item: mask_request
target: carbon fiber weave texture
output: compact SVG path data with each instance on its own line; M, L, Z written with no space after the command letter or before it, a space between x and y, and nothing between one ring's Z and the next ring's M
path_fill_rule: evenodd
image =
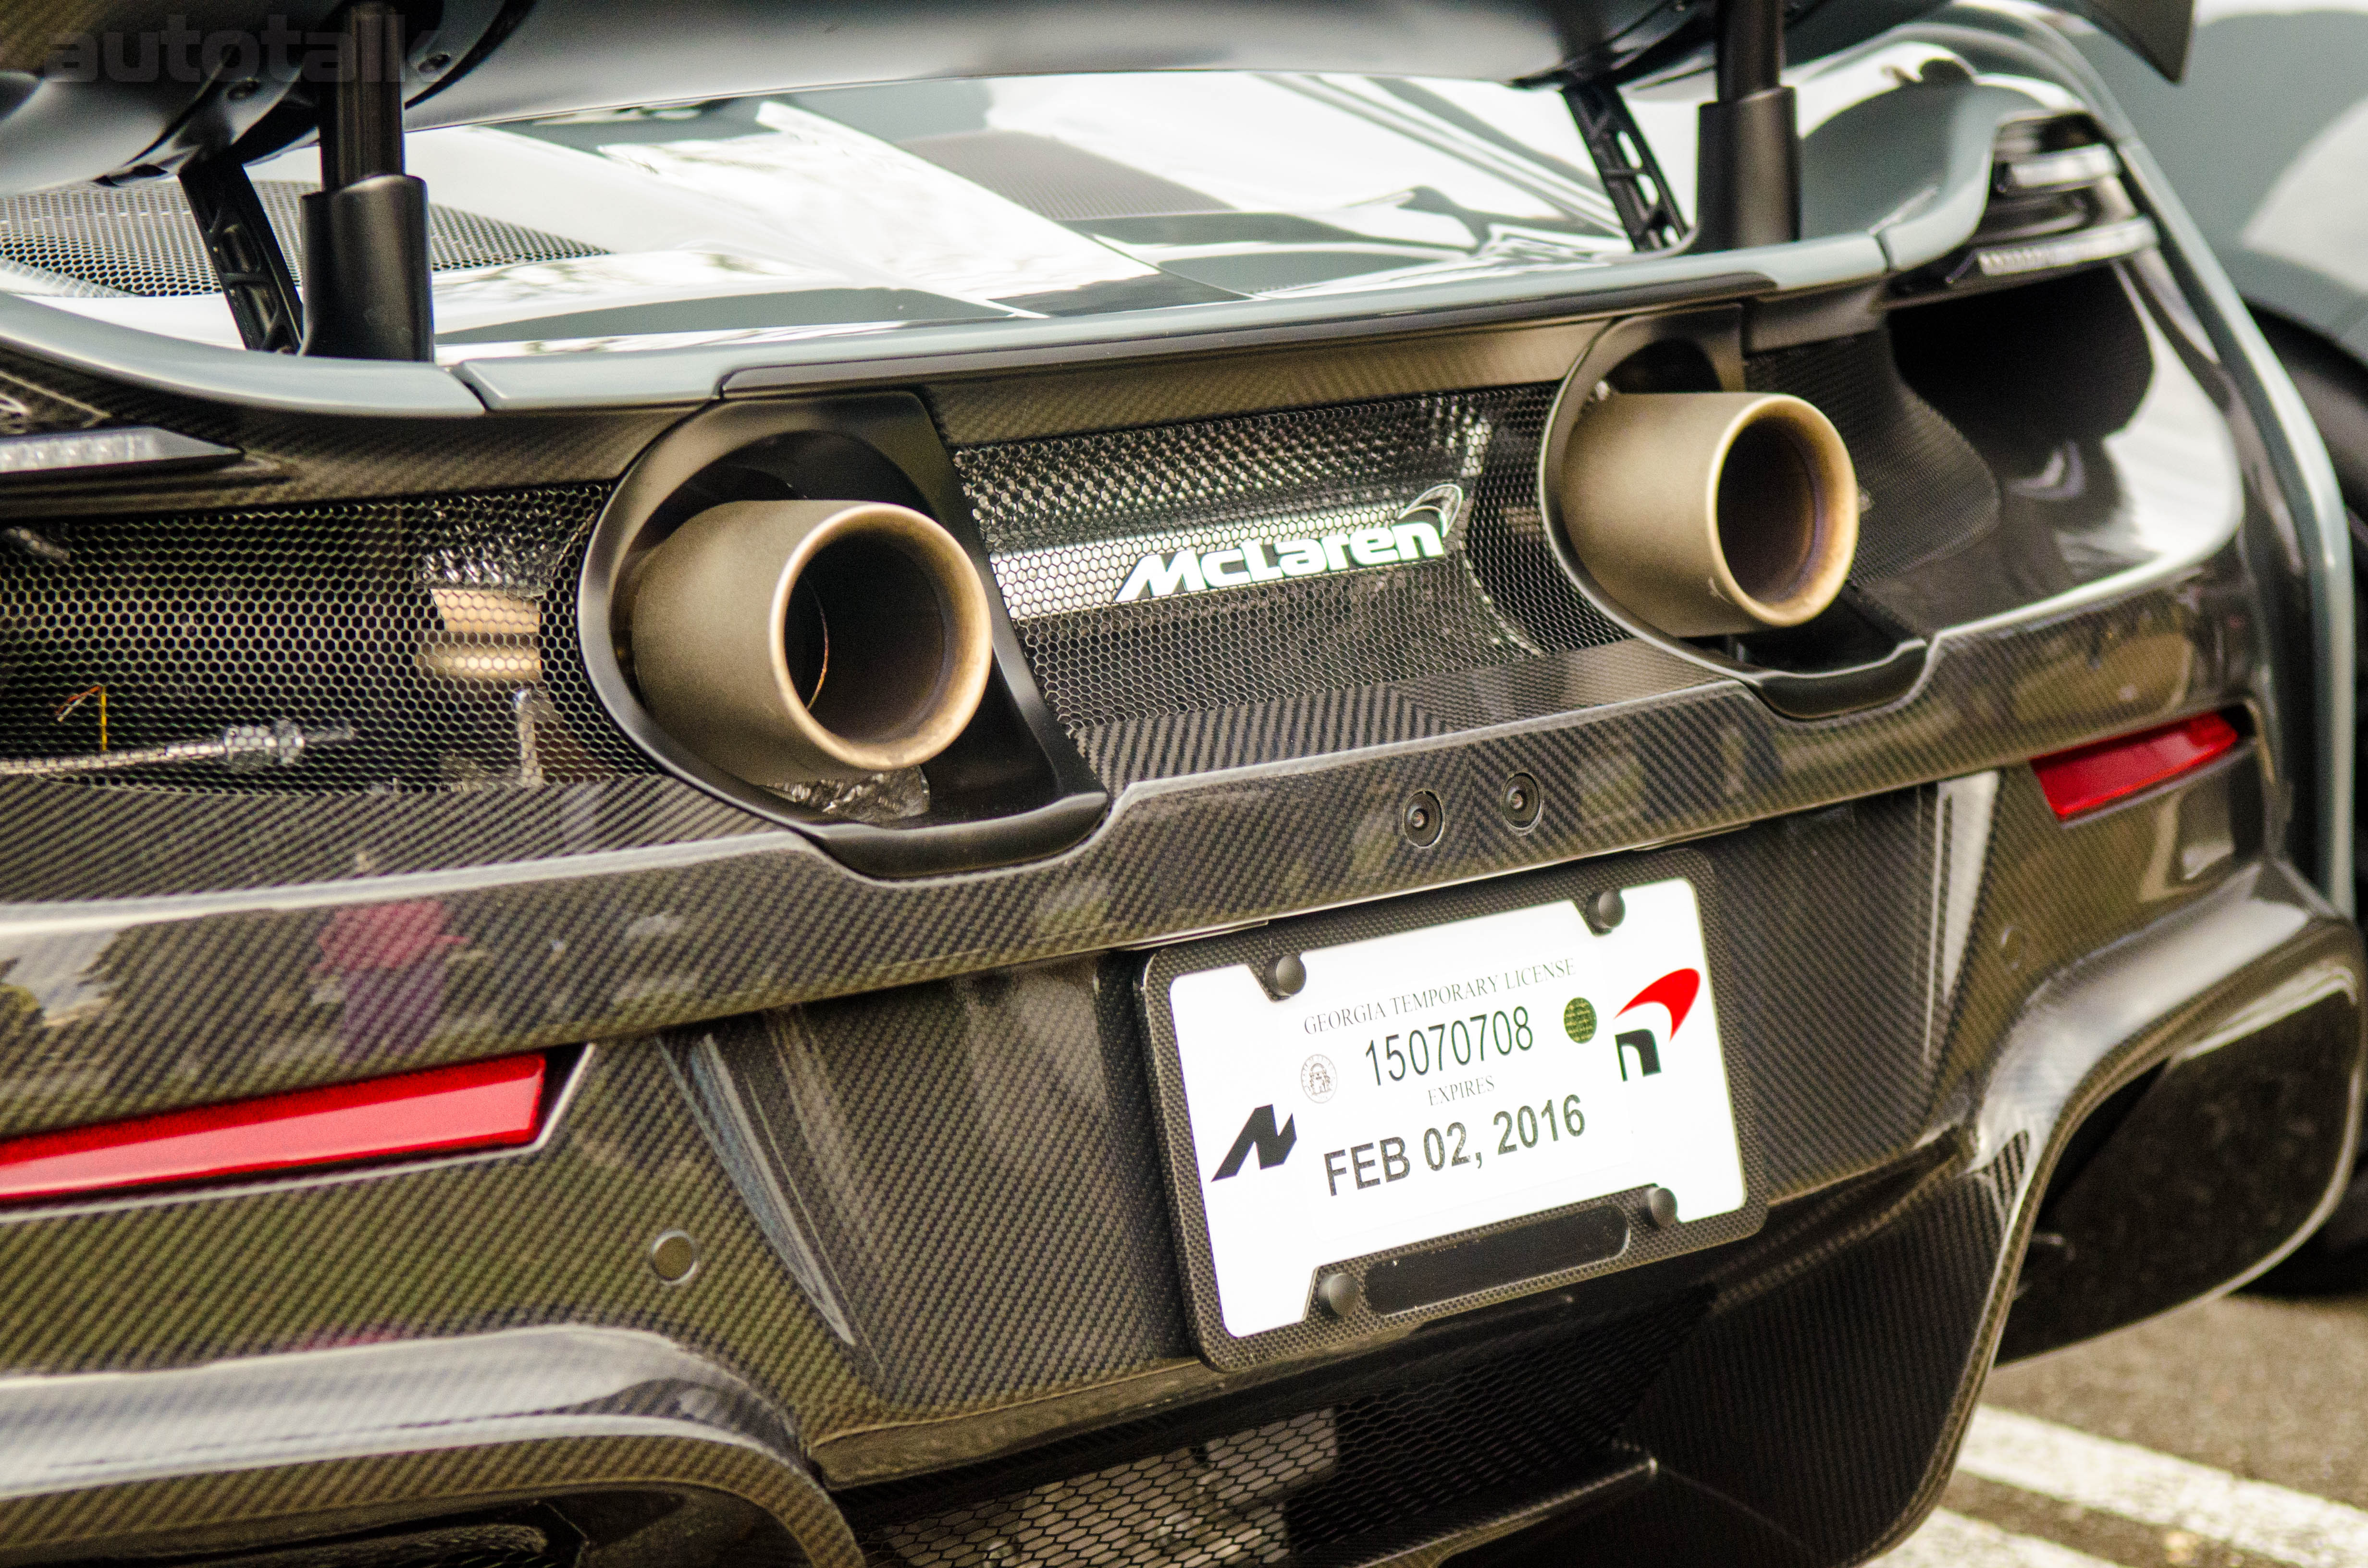
M0 843L0 900L72 902L347 881L664 845L683 845L778 832L775 826L666 776L578 780L536 790L490 788L446 792L173 792L138 788L101 790L43 780L0 779L0 807L13 829Z
M619 1050L597 1053L549 1150L219 1190L189 1199L142 1200L13 1213L0 1230L0 1365L14 1372L187 1367L256 1353L465 1335L540 1323L595 1324L649 1331L704 1354L815 1424L833 1418L837 1358L710 1156L658 1051ZM390 1499L482 1496L525 1485L609 1484L665 1476L748 1495L794 1523L817 1561L852 1568L843 1528L813 1482L743 1446L649 1438L586 1443L557 1452L518 1444L406 1452L362 1465L197 1476L130 1491L70 1491L0 1503L0 1528L12 1546L142 1527L363 1506L377 1494ZM645 1259L653 1237L677 1228L695 1237L702 1263L688 1285L662 1285Z
M1550 383L961 448L954 456L1033 668L1060 717L1109 783L1417 738L1463 726L1432 711L1420 691L1446 677L1530 687L1531 700L1491 703L1479 723L1539 715L1571 695L1558 671L1621 635L1568 582L1544 536L1534 476ZM1875 586L1984 536L1998 524L1998 486L1980 454L1900 377L1887 331L1756 356L1746 366L1750 386L1807 397L1835 418L1860 470L1864 513L1854 582ZM1107 603L1131 563L1145 556L1383 521L1430 484L1451 480L1470 492L1465 520L1440 561L1168 597Z
M1046 696L1072 733L1118 721L1209 710L1522 660L1622 639L1556 570L1535 499L1536 449L1552 389L1543 386L1417 398L967 449L953 455L1022 641ZM1442 483L1461 487L1463 510L1445 530L1446 554L1409 564L1295 578L1265 586L1111 602L1138 556L1391 523L1406 506Z
M1153 1113L1136 1042L1128 966L1088 958L1012 971L996 971L755 1016L671 1045L712 1136L725 1140L743 1195L880 1397L900 1407L943 1407L1127 1371L1193 1352L1183 1321L1155 1156L1145 1134Z
M962 456L1003 573L1024 610L1031 553L1133 548L1077 540L1117 526L1182 528L1133 540L1200 538L1379 505L1429 473L1452 472L1474 485L1453 561L1023 619L1076 739L1108 783L1421 739L1677 689L1704 678L1675 658L1620 642L1555 652L1521 629L1594 614L1559 581L1522 493L1539 390L1515 388L967 449ZM21 897L141 895L370 875L758 832L757 823L655 778L631 790L571 788L562 801L520 800L513 833L486 801L405 810L366 800L340 811L258 805L245 833L228 833L200 807L168 801L108 801L89 812L41 785L11 785L34 826L0 883ZM1868 582L1918 558L1947 556L1996 524L1996 490L1973 450L1901 381L1884 332L1756 358L1751 379L1831 404L1869 479ZM583 693L564 614L546 631L547 667L562 707L548 740L560 776L650 770ZM336 604L345 566L265 553L198 569L185 605L165 604L164 624L270 595ZM416 789L431 767L462 788L503 777L505 691L483 686L458 693L443 744L419 744L392 779ZM129 569L190 578L189 563L142 541L188 530L191 518L51 521L51 532L99 540L89 583L64 589L76 605ZM504 496L456 495L379 506L211 514L200 527L236 540L290 527L337 531L368 516L439 517L511 505ZM190 639L184 631L129 639L101 663L140 677L159 663L195 688L244 673L237 639ZM376 686L433 618L400 612L344 640ZM20 710L95 689L70 669L17 684ZM331 782L335 767L235 784ZM2123 357L2144 371L2147 341L2133 322ZM1403 679L1373 678L1407 663L1453 666ZM512 526L512 542L547 551L556 539ZM537 492L564 512L596 491ZM190 767L172 781L205 788L209 769Z
M63 757L218 737L228 728L287 722L346 737L308 744L296 763L240 771L211 761L61 777L0 778L14 831L0 842L0 898L72 900L325 881L716 837L769 825L669 778L619 733L585 680L572 609L574 569L604 484L131 518L70 517L20 525L0 542L0 617L14 652L0 685L0 754Z
M1288 1417L1016 1492L936 1507L928 1491L915 1489L902 1514L868 1519L860 1539L873 1553L921 1568L987 1568L1017 1549L1045 1568L1162 1568L1205 1554L1278 1565L1371 1561L1396 1546L1487 1520L1490 1511L1565 1488L1597 1468L1634 1460L1613 1438L1622 1420L1708 1304L1703 1292L1679 1293L1610 1324L1556 1325L1502 1334L1483 1351L1413 1366Z
M1602 329L1601 322L1580 322L1463 334L1437 334L1402 340L1272 349L1246 355L1184 358L1151 366L1066 366L1032 377L1000 376L935 383L926 390L932 413L949 444L968 447L1095 431L1120 430L1226 415L1356 402L1455 388L1473 389L1550 381L1564 373Z
M1808 725L1786 724L1732 685L1694 687L1657 704L1589 708L1472 740L1423 742L1258 775L1164 784L1122 801L1095 839L1058 861L916 883L864 882L781 835L638 852L481 885L391 886L386 903L432 900L440 928L466 938L442 964L439 1005L372 1049L379 1061L413 1065L605 1036L1416 890L1702 832L1982 768L2242 697L2250 687L2249 603L2232 555L2178 587L2083 611L2020 635L1971 640L1945 653L1916 697L1895 709ZM182 914L133 909L53 931L36 919L0 937L1 985L43 984L0 1024L0 1115L7 1131L140 1111L342 1076L332 1042L353 1028L322 971L324 932L374 907L346 891ZM1400 806L1413 788L1435 790L1447 808L1444 837L1423 850L1399 837ZM1516 832L1495 814L1502 780L1520 769L1539 778L1545 804L1537 826Z
M2029 769L2002 769L1992 822L1993 843L1973 926L1986 936L1987 950L1971 951L1953 994L1937 998L1941 1040L1949 1040L1936 1082L1942 1096L1974 1093L1988 1071L1987 1054L1974 1042L1998 1039L2025 1005L2041 979L2094 951L2099 926L2133 924L2144 915L2174 909L2226 870L2260 852L2260 824L2268 816L2259 760L2247 756L2223 767L2217 788L2135 802L2066 827L2058 823ZM2063 853L2090 864L2123 867L2114 878L2063 876Z
M553 1148L541 1154L28 1216L0 1229L0 1278L17 1282L17 1301L0 1295L0 1365L68 1369L184 1365L260 1350L568 1321L651 1329L709 1356L783 1401L810 1449L827 1453L849 1437L942 1465L967 1421L988 1454L1049 1430L1134 1380L1171 1377L1189 1353L1162 1324L1164 1210L1144 1178L1127 1006L1077 963L938 983L739 1027L728 1058L798 1053L825 1069L824 1089L757 1104L790 1175L846 1157L838 1185L796 1187L823 1263L877 1270L841 1334L716 1157L673 1066L702 1036L604 1048ZM1915 1141L1940 1069L1922 1046L1919 903L1930 896L1930 790L1759 825L1696 846L1464 889L1397 907L1402 920L1448 914L1476 896L1512 900L1574 877L1649 875L1660 862L1711 860L1720 870L1711 937L1722 1006L1770 1145L1804 1145L1821 1165L1791 1165L1803 1187L1877 1164ZM1873 1247L1874 1282L1829 1267L1718 1321L1764 1325L1739 1342L1714 1324L1706 1356L1806 1422L1793 1436L1850 1464L1879 1457L1830 1531L1878 1528L1924 1460L1921 1405L1887 1437L1835 1415L1852 1402L1789 1404L1787 1377L1864 1377L1922 1357L1936 1389L1967 1278L1930 1278L1884 1258L1964 1271L1974 1232L1955 1221L1938 1244L1915 1233ZM2123 889L2118 916L2091 905L2091 947L2208 889L2226 867L2163 899L2143 877L2155 816L2124 810L2076 835L2044 820L2000 817L1998 855ZM1766 901L1796 897L1804 864L1840 886L1899 885L1896 902L1789 923L1754 918ZM700 1239L701 1272L678 1290L658 1286L643 1257L651 1235L677 1227ZM1834 920L1857 918L1903 950L1861 967L1856 938L1833 939ZM1812 1097L1771 1108L1758 1084L1806 1084ZM84 1303L74 1314L28 1311L24 1292ZM1202 1370L1172 1387L1212 1397L1225 1386ZM944 1192L974 1189L977 1211L943 1213ZM958 1254L959 1267L915 1262L922 1252ZM2188 792L2228 789L2212 774ZM72 1499L40 1505L74 1517Z
M142 1535L169 1542L209 1531L215 1540L251 1540L262 1529L305 1531L302 1520L347 1518L374 1509L399 1517L422 1507L464 1510L524 1492L629 1492L660 1486L728 1494L770 1514L782 1527L756 1539L726 1543L730 1561L749 1568L857 1568L864 1560L823 1491L807 1477L746 1449L679 1437L617 1436L586 1440L416 1450L333 1465L201 1474L124 1489L90 1489L0 1503L0 1526L24 1561L88 1562L87 1541Z
M742 1130L721 1141L744 1198L823 1312L860 1376L895 1402L952 1408L1019 1387L1053 1388L1145 1369L1194 1351L1183 1321L1166 1200L1145 1140L1151 1122L1128 962L1113 959L962 978L787 1011L671 1040L677 1057L710 1053L715 1079L687 1072L712 1138L739 1117ZM1758 1181L1779 1201L1909 1156L1941 1103L1943 1058L1926 1042L1934 846L1931 790L1898 794L1770 823L1691 848L1607 859L1274 926L1220 943L1216 958L1342 940L1683 873L1705 889L1706 935ZM2045 866L2106 888L2082 912L2094 944L2209 892L2227 868L2191 880L2168 902L2102 869L2144 862L2155 828L2144 814L2127 813L2070 846L2051 821L2000 823L2001 863ZM1959 1048L1971 1060L1994 1049L2006 1019L1992 1017ZM1357 1336L1309 1331L1303 1348L1338 1352ZM1816 911L1813 919L1768 920L1770 908ZM1173 962L1208 962L1190 946L1167 950ZM1820 893L1837 885L1861 891L1847 901Z
M1671 1363L1628 1429L1661 1459L1667 1479L1649 1496L1590 1522L1583 1538L1567 1542L1567 1561L1593 1566L1697 1559L1702 1514L1672 1495L1699 1485L1759 1522L1724 1547L1738 1568L1780 1568L1845 1560L1875 1545L1921 1490L1968 1380L1978 1376L1992 1282L2021 1187L2026 1151L2019 1141L1985 1166L1951 1180L1898 1221L1823 1267L1708 1324Z
M181 1202L145 1201L0 1226L16 1290L46 1293L61 1276L92 1282L74 1312L34 1312L21 1293L7 1312L0 1366L168 1365L254 1352L315 1332L321 1317L461 1332L529 1322L565 1300L642 1301L655 1318L604 1312L598 1321L683 1332L676 1303L700 1301L738 1322L723 1359L796 1405L809 1437L896 1409L945 1409L1086 1381L1190 1353L1178 1316L1164 1202L1147 1143L1148 1103L1128 976L1087 960L904 988L670 1037L674 1059L706 1049L746 1086L759 1142L822 1267L802 1284L726 1182L705 1156L688 1075L645 1045L602 1051L552 1155L464 1164L396 1181L364 1179ZM1820 1064L1819 1051L1853 1050L1873 1113L1815 1135L1785 1123L1789 1184L1816 1178L1801 1165L1877 1162L1918 1124L1925 1085L1894 1040L1897 1019L1917 1015L1917 968L1909 958L1850 983L1816 928L1759 926L1743 918L1796 831L1780 822L1689 850L1548 873L1391 906L1395 922L1451 916L1475 902L1531 901L1595 879L1654 875L1675 857L1719 865L1736 915L1713 915L1711 948L1754 1087ZM1865 880L1918 884L1923 808L1916 792L1847 808L1811 852L1866 862ZM638 1249L670 1223L700 1236L712 1282L676 1296L647 1282ZM1836 1032L1783 1006L1792 970L1827 976L1868 1028ZM1858 915L1865 939L1920 952L1918 926L1883 936L1893 910L1878 903ZM315 1049L369 1073L388 1068L362 1041L326 1038ZM802 1341L809 1372L791 1376L749 1347ZM362 1262L371 1234L413 1259L380 1279ZM149 1320L143 1362L120 1360L124 1325ZM490 1223L491 1215L533 1210L544 1216L529 1233ZM194 1308L178 1279L188 1267L216 1282ZM839 1324L796 1301L829 1293L845 1305Z
M2353 1080L2360 1058L2362 1012L2330 968L2314 979L2321 998L2271 1022L2238 1051L2203 1051L2174 1063L2150 1085L2102 1147L2041 1210L2037 1227L2050 1234L2047 1251L2033 1250L1999 1353L2001 1360L2033 1355L2164 1312L2242 1276L2311 1226L2322 1195L2292 1173L2344 1168Z
M115 479L104 483L14 483L0 503L0 524L85 515L130 518L180 512L233 511L334 501L392 501L614 481L656 436L686 411L662 406L595 413L372 416L236 406L102 378L0 347L0 390L34 408L42 425L152 424L239 450L244 460L224 468Z
M1889 332L1880 331L1752 357L1746 362L1746 381L1752 390L1787 392L1811 403L1832 420L1850 449L1861 485L1862 512L1851 578L1862 584L1879 583L1955 549L1998 525L1998 484L1980 455L1958 430L1905 383L1895 361Z
M1076 733L1080 749L1106 784L1120 786L1149 778L1179 777L1283 756L1313 755L1449 735L1463 730L1551 716L1584 708L1659 696L1712 680L1709 673L1641 641L1631 640L1503 665L1439 674L1381 685L1287 697L1201 711L1157 715L1085 727Z

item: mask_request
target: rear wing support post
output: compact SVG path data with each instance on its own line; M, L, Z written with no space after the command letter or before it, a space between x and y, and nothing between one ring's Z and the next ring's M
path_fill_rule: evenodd
M1793 242L1800 237L1800 153L1794 92L1780 81L1783 62L1783 0L1716 0L1716 98L1700 108L1695 251L1715 251Z
M403 17L383 0L360 0L346 11L338 69L324 97L319 125L323 188L303 198L305 315L304 355L429 361L434 353L427 243L427 207L425 182L403 173Z

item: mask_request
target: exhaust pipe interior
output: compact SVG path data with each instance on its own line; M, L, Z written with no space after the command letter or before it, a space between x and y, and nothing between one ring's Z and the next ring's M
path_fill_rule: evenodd
M1801 625L1829 607L1849 574L1858 536L1859 493L1848 449L1831 424L1813 405L1789 395L1748 392L1611 393L1583 408L1571 431L1554 483L1560 522L1578 560L1603 592L1641 622L1679 637L1717 636Z
M633 674L646 708L664 728L710 764L765 787L855 778L917 766L940 754L967 726L981 702L992 661L989 606L983 585L964 548L935 520L904 506L867 501L731 502L700 512L647 553L633 578L629 613Z

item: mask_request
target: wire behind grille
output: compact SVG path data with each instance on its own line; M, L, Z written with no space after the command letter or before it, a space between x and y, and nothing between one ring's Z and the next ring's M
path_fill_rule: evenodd
M0 258L86 286L83 291L152 297L204 295L221 289L198 227L178 185L160 179L117 187L86 185L0 199ZM428 218L430 268L445 270L604 254L598 246L463 210L431 204ZM258 181L256 189L300 283L302 262L301 197L314 187L290 181Z
M218 758L53 775L88 784L188 790L433 791L505 783L597 779L655 769L615 728L584 680L567 586L606 485L575 486L140 517L68 517L0 528L0 772L11 758L87 762L97 756L290 724L315 740L289 754L261 749L241 768ZM567 608L545 618L547 599Z
M1427 396L960 449L954 456L1029 656L1049 699L1072 733L1121 721L1199 712L1304 694L1344 691L1424 676L1521 664L1555 653L1619 642L1623 635L1575 591L1551 555L1535 494L1538 445L1554 388L1538 386ZM1458 485L1465 499L1440 557L1204 592L1111 603L1131 562L1148 554L1386 525L1434 486Z

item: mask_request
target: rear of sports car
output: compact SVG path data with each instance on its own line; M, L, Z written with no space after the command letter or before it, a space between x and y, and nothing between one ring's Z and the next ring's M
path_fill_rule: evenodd
M2296 398L2068 34L2099 24L2175 71L2186 18L2164 8L1915 7L1626 5L856 9L364 2L188 19L65 6L14 36L0 168L0 1562L412 1568L1182 1568L1400 1563L1848 1564L1905 1539L1939 1495L1986 1371L2237 1285L2300 1242L2354 1162L2366 975L2351 917L2351 596L2340 503Z

